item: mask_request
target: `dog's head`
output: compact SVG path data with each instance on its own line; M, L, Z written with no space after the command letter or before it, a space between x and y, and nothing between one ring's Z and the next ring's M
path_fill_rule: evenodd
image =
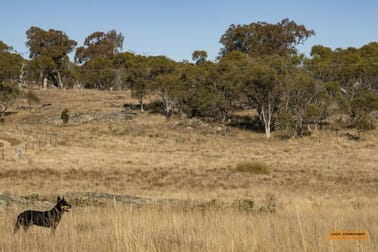
M57 199L57 204L56 206L59 211L64 212L69 212L69 209L72 208L72 205L67 202L64 198L63 196L62 198L58 196Z

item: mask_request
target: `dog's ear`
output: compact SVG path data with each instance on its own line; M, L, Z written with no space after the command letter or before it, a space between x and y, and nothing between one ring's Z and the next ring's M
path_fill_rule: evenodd
M61 201L61 199L59 195L57 198L57 202Z

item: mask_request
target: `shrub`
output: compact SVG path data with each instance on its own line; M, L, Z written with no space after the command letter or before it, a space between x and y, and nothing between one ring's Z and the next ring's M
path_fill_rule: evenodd
M150 103L145 105L145 109L151 112L152 113L163 113L164 111L164 107L163 103L159 100L155 100Z
M265 163L259 162L241 162L236 165L236 171L239 172L244 172L256 174L270 174L271 171L269 167Z
M12 105L16 98L20 96L21 90L15 85L11 83L1 83L0 81L0 115L6 112L10 105Z
M61 113L61 118L64 124L67 124L69 120L69 111L66 107Z
M242 210L248 212L250 212L254 210L255 202L253 200L249 199L238 199L234 200L233 204L232 204L235 209Z

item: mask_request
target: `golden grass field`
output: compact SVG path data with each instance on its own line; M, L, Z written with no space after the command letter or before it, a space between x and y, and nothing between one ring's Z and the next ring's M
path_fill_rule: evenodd
M265 139L264 134L213 123L178 117L166 118L159 114L139 113L130 120L111 115L121 111L123 103L134 103L128 92L104 92L88 90L43 90L36 91L41 100L40 104L33 104L33 109L17 109L20 105L27 106L27 102L20 99L10 111L18 111L7 117L4 126L0 125L0 148L4 148L4 161L0 152L0 193L21 196L30 195L53 203L57 195L67 195L66 200L76 193L93 192L137 196L153 200L170 199L197 204L173 204L147 205L139 207L114 201L106 204L97 204L89 200L78 205L71 197L72 211L64 215L53 238L48 229L36 227L13 235L13 226L18 213L31 207L12 204L0 209L0 251L378 251L378 130L363 133L363 140L355 141L345 138L345 133L356 133L351 129L316 131L312 136L298 139L283 139L277 131L271 140ZM328 233L338 230L366 231L369 239L360 241L350 240L333 241L328 239ZM256 174L237 171L236 165L245 162L259 162L270 168L270 174ZM62 124L60 113L65 108L69 108L71 119L67 125ZM247 208L236 203L253 201L254 205ZM16 157L16 149L23 154ZM41 104L52 104L43 108Z

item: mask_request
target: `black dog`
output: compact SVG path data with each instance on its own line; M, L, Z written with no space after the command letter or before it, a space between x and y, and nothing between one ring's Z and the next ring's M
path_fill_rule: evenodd
M64 212L68 212L72 205L65 201L64 197L60 198L58 195L57 199L57 203L54 208L48 211L37 211L29 210L25 211L18 215L14 230L15 234L19 229L22 226L25 232L31 225L36 225L38 226L51 228L53 234L55 234L55 230L57 227L62 217Z

